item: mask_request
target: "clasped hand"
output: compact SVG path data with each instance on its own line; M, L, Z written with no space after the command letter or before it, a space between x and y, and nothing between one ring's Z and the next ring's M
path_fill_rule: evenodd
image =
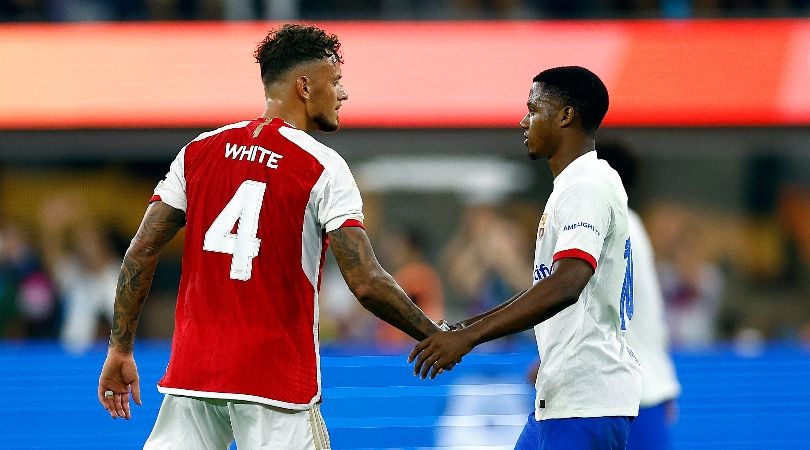
M414 362L414 374L424 379L428 376L432 379L445 370L451 370L454 365L461 362L462 357L471 351L474 345L469 332L464 328L448 331L443 331L435 333L417 344L409 356L408 362Z

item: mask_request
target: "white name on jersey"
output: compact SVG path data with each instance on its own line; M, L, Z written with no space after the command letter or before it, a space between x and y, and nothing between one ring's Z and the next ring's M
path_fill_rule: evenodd
M235 160L247 160L253 162L257 162L261 164L266 164L267 168L278 169L278 160L284 157L283 156L260 146L254 145L249 146L226 143L225 146L225 157Z

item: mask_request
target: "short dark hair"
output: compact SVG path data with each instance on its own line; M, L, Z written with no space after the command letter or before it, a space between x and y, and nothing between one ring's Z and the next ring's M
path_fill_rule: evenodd
M607 88L597 75L585 68L576 66L568 66L549 69L543 71L534 77L533 82L542 83L545 91L554 96L565 106L572 106L579 117L583 130L590 134L594 134L599 127L608 109L609 101Z
M292 24L286 24L281 27L270 31L254 52L254 56L260 67L262 81L265 86L269 85L277 81L290 69L300 64L333 56L338 63L343 63L342 58L339 53L340 43L336 35L327 33L318 27Z
M629 148L622 141L615 140L599 142L596 146L597 156L608 163L619 175L625 188L628 192L634 189L636 183L638 171L638 166L636 158Z

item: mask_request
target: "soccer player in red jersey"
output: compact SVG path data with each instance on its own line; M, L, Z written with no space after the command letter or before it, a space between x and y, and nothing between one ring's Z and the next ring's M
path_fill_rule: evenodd
M160 251L182 226L187 227L170 362L157 390L166 395L146 448L227 448L234 439L241 448L328 449L328 436L318 406L321 400L318 331L318 293L324 254L330 244L345 281L365 308L419 341L440 330L407 296L377 261L363 227L362 200L352 174L341 156L309 135L308 131L336 131L339 124L339 109L348 96L341 82L341 61L338 38L312 26L286 25L270 32L255 52L264 85L266 107L263 116L203 133L183 148L158 186L138 231L125 255L116 292L113 326L108 352L99 380L98 399L113 417L131 418L130 397L140 405L139 381L133 353L138 317L151 284Z

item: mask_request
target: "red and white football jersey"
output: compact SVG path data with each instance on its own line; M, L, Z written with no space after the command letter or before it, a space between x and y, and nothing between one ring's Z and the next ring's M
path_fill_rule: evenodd
M359 191L346 162L333 150L279 119L259 119L232 124L200 135L180 151L165 179L158 184L153 199L186 212L186 233L171 355L165 377L157 384L160 393L251 401L293 409L305 409L320 400L320 381L318 327L318 295L323 259L328 244L327 233L343 226L362 226L362 203Z

